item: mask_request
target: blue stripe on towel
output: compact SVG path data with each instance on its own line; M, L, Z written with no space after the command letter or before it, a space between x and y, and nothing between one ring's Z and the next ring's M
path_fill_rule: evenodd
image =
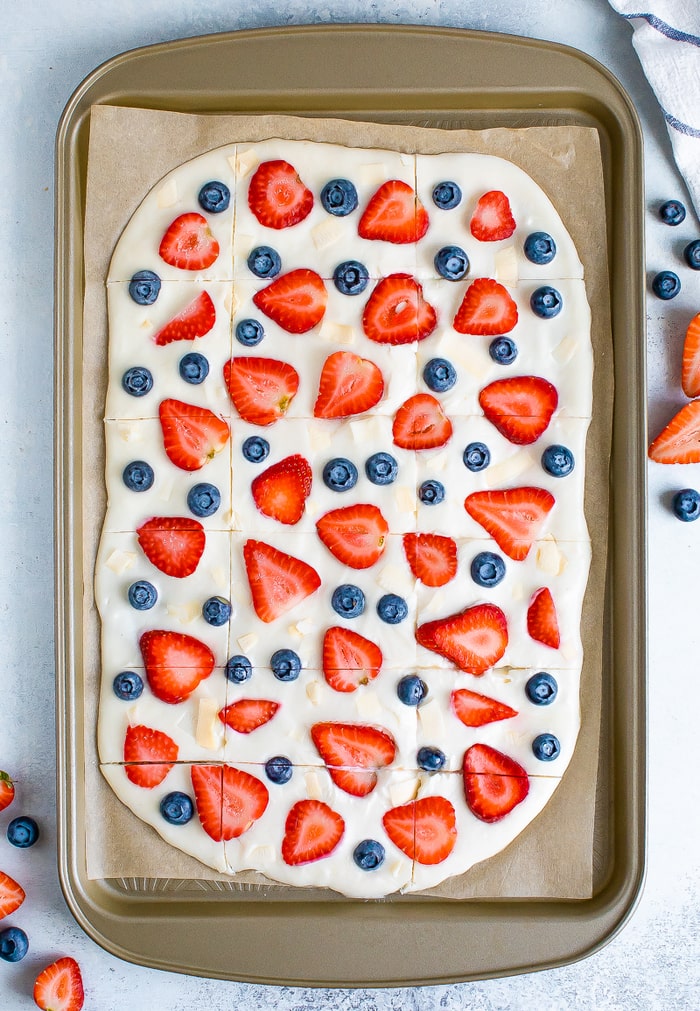
M667 123L679 132L685 135L698 139L700 139L700 129L691 126L681 121L666 111L662 110L665 119Z
M643 19L647 21L649 25L671 40L676 41L685 42L700 47L700 37L696 35L690 34L676 29L669 25L653 14L639 12L641 13L622 14L623 17L629 20L636 19Z

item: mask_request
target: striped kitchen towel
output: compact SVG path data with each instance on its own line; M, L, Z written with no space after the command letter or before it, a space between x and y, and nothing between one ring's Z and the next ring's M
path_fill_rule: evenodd
M619 0L610 0L611 6L631 23L634 29L633 44L646 75L657 97L667 123L676 162L685 179L698 217L700 217L700 0Z

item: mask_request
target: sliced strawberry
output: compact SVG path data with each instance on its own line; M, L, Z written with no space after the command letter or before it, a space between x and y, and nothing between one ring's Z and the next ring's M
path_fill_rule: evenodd
M252 356L232 359L225 364L223 372L226 385L233 404L243 420L259 426L269 426L284 416L297 392L299 384L299 374L290 364L277 360Z
M205 335L213 328L216 318L215 306L207 291L202 291L199 295L165 325L154 337L156 345L163 346L176 341L192 341Z
M190 769L191 780L195 797L195 804L198 816L203 829L214 841L221 842L223 838L222 819L223 769L221 765L193 765Z
M378 770L393 763L396 751L395 742L388 732L379 728L363 725L324 722L311 726L311 737L333 780L338 787L351 795L361 797L368 795L376 787Z
M188 698L201 682L212 674L215 663L214 655L208 646L195 638L186 634L167 630L153 630L143 633L139 643L149 686L154 695L162 701L171 704L176 704Z
M502 610L494 604L477 604L453 615L426 623L416 630L416 638L419 644L447 658L463 671L480 676L496 664L503 656L508 643L508 632L506 618Z
M0 920L14 913L22 904L25 898L25 894L24 890L17 882L4 872L0 870Z
M453 322L454 329L458 332L464 334L496 336L506 334L513 330L518 320L517 305L503 285L491 278L477 278L468 287Z
M541 377L529 376L516 376L495 381L482 389L479 395L479 403L486 417L507 440L516 445L529 445L536 441L545 431L558 404L557 390L551 383Z
M251 211L261 225L278 230L293 226L306 218L312 209L314 200L312 192L305 186L294 167L284 160L271 160L260 164L251 178L248 191L248 203Z
M251 491L258 510L264 515L288 525L297 524L303 515L306 501L311 491L312 483L312 470L307 460L301 454L295 454L277 462L255 477L251 484Z
M407 183L400 180L389 180L382 184L371 198L358 224L358 232L361 238L373 240L381 240L399 244L415 243L426 234L429 224L429 219L427 213L418 199L413 188Z
M62 957L44 969L36 979L33 991L33 998L36 1005L43 1011L81 1011L84 1005L84 991L81 972L77 962L72 957Z
M456 817L454 808L450 801L440 796L429 796L387 811L383 817L383 824L388 836L397 847L410 858L423 865L435 865L445 860L453 850L457 839Z
M159 785L167 777L178 757L179 750L177 745L169 735L144 725L132 725L127 728L124 745L125 772L129 780L136 785L146 789L151 789Z
M280 703L270 700L245 698L230 704L222 709L218 715L221 722L238 733L247 734L264 725L272 719L280 707Z
M453 579L457 571L457 545L451 537L428 533L409 533L403 535L403 547L409 565L414 576L425 585L431 587L444 586Z
M269 794L266 786L260 779L246 772L224 764L222 775L222 796L221 817L222 839L226 841L239 837L249 829L263 814L268 806Z
M700 398L687 404L679 411L651 444L648 454L653 461L664 464L687 464L700 462Z
M272 622L318 589L322 582L316 570L305 562L281 551L264 542L250 539L243 546L246 570L254 608L259 618L266 623Z
M363 312L362 324L366 337L379 344L401 345L423 340L433 332L437 324L437 317L434 308L424 299L422 286L410 274L396 273L380 280L373 290Z
M257 292L253 297L253 301L257 308L287 332L296 334L307 333L320 322L325 313L328 295L323 281L318 274L308 268L299 268L276 278L265 288Z
M529 791L529 780L525 769L513 759L491 747L483 744L475 744L466 751L463 762L464 787L466 803L474 815L482 821L489 823L498 821L525 799Z
M211 232L207 221L201 214L192 212L181 215L172 222L166 231L160 243L159 252L160 257L171 266L191 271L197 271L210 267L218 257L220 249L218 242Z
M355 691L360 685L366 685L377 677L380 671L383 659L382 651L375 643L354 631L340 626L334 626L327 629L324 636L322 650L322 665L324 676L330 687L337 691L347 693Z
M513 217L509 200L503 192L495 190L483 194L478 201L470 222L470 231L475 238L481 241L496 241L508 238L512 235L516 227L516 223Z
M555 497L545 489L526 486L503 490L482 491L473 493L465 498L464 506L469 515L491 535L504 553L513 560L521 561L526 558L533 543L539 534L548 514L555 504Z
M287 817L281 851L284 862L292 866L308 863L327 856L334 851L343 836L345 825L343 818L322 801L306 799L294 804Z
M13 801L15 794L15 787L10 775L0 769L0 812L8 807Z
M225 421L206 408L199 407L173 399L167 399L161 402L159 409L165 452L171 462L181 469L191 471L200 469L224 448L229 438L229 428Z
M518 715L517 711L497 700L466 689L455 689L451 695L451 703L454 713L463 724L469 727L479 727L513 717Z
M682 362L682 390L690 399L700 395L700 312L691 319L687 328L684 342Z
M554 649L558 649L560 644L560 636L556 609L550 590L546 587L536 590L529 604L527 614L527 627L529 635L534 639Z
M142 524L137 530L139 543L146 556L153 565L165 574L178 578L184 578L195 572L205 548L206 538L202 524L193 518L183 517L154 517Z
M394 443L401 448L412 450L437 448L446 444L452 436L452 423L444 413L441 405L437 399L430 394L420 393L411 397L398 409L394 419L392 430Z
M330 419L347 417L368 411L380 401L384 392L384 381L381 370L375 363L350 352L339 351L332 354L326 359L321 372L318 397L314 406L314 417Z
M378 507L372 504L358 504L329 511L317 521L316 527L319 538L337 560L355 569L365 569L375 564L381 556L386 546L389 529L387 522Z

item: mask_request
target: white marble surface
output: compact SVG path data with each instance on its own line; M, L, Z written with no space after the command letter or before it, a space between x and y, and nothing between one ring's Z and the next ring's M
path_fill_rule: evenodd
M89 1011L141 1011L145 1006L172 1011L231 1008L318 1009L518 1009L695 1009L700 1006L700 812L695 766L700 687L696 659L700 646L695 568L700 562L700 524L681 525L669 512L668 495L675 487L700 485L700 467L664 468L651 464L649 511L650 581L649 862L645 895L630 922L603 950L578 964L533 975L452 986L390 991L319 991L250 986L191 978L132 967L103 952L78 929L61 898L55 863L52 595L52 319L53 145L57 120L74 87L98 64L123 50L163 40L231 29L315 21L370 21L466 27L532 36L577 46L608 66L628 89L641 115L646 143L647 269L651 273L678 263L679 246L700 234L693 212L679 230L662 225L654 212L663 198L688 196L673 163L663 120L631 47L631 29L601 0L395 0L316 2L313 8L296 0L254 5L240 0L86 0L80 5L60 0L25 0L3 4L0 40L0 113L4 133L0 172L0 328L0 431L3 437L3 502L0 533L4 565L0 596L0 765L16 774L20 798L10 811L0 815L0 866L25 884L28 900L11 921L29 933L30 953L19 965L0 964L0 1009L16 1011L33 1006L30 994L36 971L60 954L74 954L83 968ZM683 268L684 292L670 304L648 297L649 430L654 435L683 400L678 383L684 323L700 308L700 275ZM13 850L3 837L10 814L33 813L42 825L42 840L30 851Z

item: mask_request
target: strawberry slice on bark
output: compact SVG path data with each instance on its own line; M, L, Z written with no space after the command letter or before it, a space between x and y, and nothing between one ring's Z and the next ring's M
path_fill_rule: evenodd
M311 491L312 483L312 470L307 460L301 454L294 454L274 464L255 477L251 484L251 492L257 508L262 514L287 525L297 524L303 515L306 501Z
M198 816L205 832L216 842L227 841L242 835L262 816L269 802L269 794L263 782L248 773L230 766L211 765L191 765L191 777Z
M508 198L502 191L493 190L483 194L478 201L470 222L470 231L475 238L481 241L499 241L510 237L515 230L516 224Z
M409 858L423 865L435 865L445 860L453 850L457 839L456 817L454 808L450 801L440 796L432 796L419 799L389 810L383 817L383 824L389 838Z
M508 633L506 617L500 608L492 604L477 604L453 615L423 624L416 631L416 639L419 644L451 661L461 670L479 676L497 664L504 654L508 643Z
M170 736L163 732L144 725L132 725L127 728L124 744L124 752L125 772L128 779L136 785L146 789L152 789L162 783L171 770L178 757L179 750L177 745Z
M650 459L661 464L687 464L700 462L700 399L687 403L672 419L652 443L648 452Z
M502 702L467 689L455 689L451 695L451 705L456 717L467 727L478 727L511 718L518 715L517 711Z
M424 299L422 286L410 274L396 273L381 279L373 290L363 312L362 324L366 337L379 344L401 345L423 340L433 332L437 324L437 317L434 308Z
M272 622L318 589L321 584L321 580L316 570L305 562L264 542L250 539L243 546L245 566L254 608L259 618L266 623Z
M359 686L368 684L379 675L383 659L381 649L375 643L354 631L340 626L334 626L327 629L324 635L322 650L322 667L325 678L330 687L339 692L347 693L355 691Z
M285 823L285 831L281 849L282 857L285 863L291 866L302 865L326 857L334 851L344 834L345 826L343 818L322 801L307 799L299 801L291 808Z
M558 404L557 390L549 381L537 376L516 376L495 381L482 389L479 395L479 402L485 416L507 440L516 445L531 445L544 433Z
M320 322L325 313L328 295L323 281L318 274L308 268L299 268L276 278L266 287L257 292L252 299L256 307L288 333L298 334L307 333Z
M222 709L218 714L220 720L228 727L241 734L248 734L269 722L280 708L280 704L271 700L245 698L230 704Z
M25 891L17 882L4 872L0 870L0 920L14 913L22 904L25 898Z
M0 811L2 811L12 803L15 795L15 787L10 775L0 769Z
M193 518L185 517L154 517L142 524L136 531L140 546L151 563L162 572L176 578L184 578L195 572L205 548L206 536L202 524Z
M536 591L529 604L527 614L527 624L528 634L535 640L554 649L558 649L560 645L560 635L557 614L551 592L545 587Z
M464 507L468 514L490 534L504 553L516 561L523 561L528 555L531 547L541 530L548 514L555 504L555 497L545 489L534 487L523 486L510 489L474 492L465 498Z
M81 1011L84 1005L84 991L81 972L77 962L72 957L62 957L41 971L35 981L33 992L33 998L36 1005L43 1011Z
M183 470L190 471L199 470L224 448L230 436L229 428L225 421L206 408L199 407L173 399L166 399L160 403L159 413L165 452L173 464Z
M364 725L324 722L312 725L311 734L313 742L325 764L334 783L345 792L358 797L363 797L371 793L377 783L377 770L393 763L396 751L395 742L388 732L379 728Z
M199 295L174 317L159 331L154 336L155 345L164 346L173 342L186 340L191 341L206 335L213 328L216 318L215 306L207 291L202 291Z
M415 243L425 235L429 226L428 214L418 199L414 190L408 183L400 180L389 180L382 184L371 198L358 224L358 234L365 239L387 241L396 244L404 244Z
M446 444L452 436L453 429L451 421L444 413L440 402L430 394L420 393L411 397L400 406L395 416L392 429L394 443L401 448L415 450L438 448Z
M208 646L195 638L186 634L167 630L149 630L141 636L139 644L150 689L157 698L169 704L176 704L188 698L201 682L211 675L215 664L214 654Z
M313 411L314 417L328 419L343 418L359 414L369 410L381 401L384 391L384 379L381 371L376 364L351 352L338 351L331 354L325 361L321 372L318 395Z
M248 191L248 204L251 211L261 225L278 230L293 226L306 218L312 209L314 200L312 192L305 186L294 167L284 160L270 160L259 165L251 179Z
M233 404L242 420L263 427L273 424L285 415L298 390L299 384L299 375L292 365L277 360L254 356L233 358L224 365L224 379Z
M180 215L170 224L161 241L158 254L169 265L185 270L196 271L210 267L218 257L220 249L218 242L211 232L207 220L199 213L191 212Z
M491 747L483 744L476 744L469 748L464 755L463 770L465 797L467 805L474 815L484 822L493 823L503 818L528 796L529 788L529 780L525 769L513 759Z
M428 587L437 587L444 586L453 579L457 571L457 544L451 537L428 533L408 533L403 536L403 547L411 571L418 580Z
M700 312L691 319L687 328L684 343L682 361L682 389L687 397L692 398L700 396Z
M468 287L453 322L453 326L456 331L463 334L496 336L506 334L513 330L518 320L517 305L503 285L491 278L477 278Z
M366 569L375 564L381 556L385 548L389 527L379 508L372 504L357 504L350 506L332 510L319 519L316 524L317 533L322 542L336 559L354 569Z

